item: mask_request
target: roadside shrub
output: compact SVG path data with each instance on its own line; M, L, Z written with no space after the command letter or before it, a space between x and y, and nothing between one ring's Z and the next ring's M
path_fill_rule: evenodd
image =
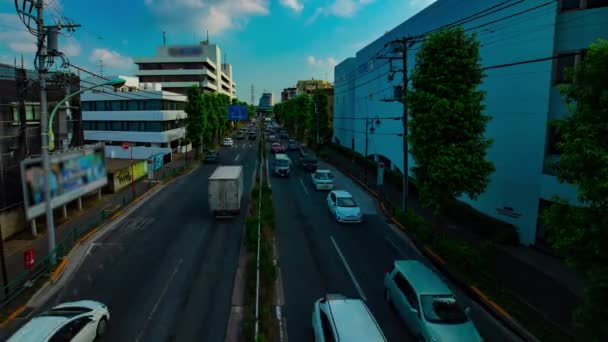
M323 158L324 159L328 157L328 153L327 150L323 149L322 149L318 151L317 155L319 158Z
M257 217L251 216L247 216L245 223L246 228L245 237L245 245L248 252L255 252L257 245L257 226L258 222Z

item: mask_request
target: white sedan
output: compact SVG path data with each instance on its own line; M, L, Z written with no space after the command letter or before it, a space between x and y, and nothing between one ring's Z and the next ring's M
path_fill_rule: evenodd
M232 147L234 143L232 138L228 137L226 138L224 138L223 145L224 146L228 147Z
M36 342L59 341L84 342L92 342L98 337L103 335L107 329L107 325L110 315L107 307L102 303L90 300L79 301L64 303L56 306L32 319L9 338L8 342Z
M333 180L334 176L330 170L322 169L318 169L311 174L312 181L315 188L315 190L333 190Z
M352 223L358 223L362 222L362 213L360 208L350 193L343 190L335 190L330 192L327 198L327 202L329 210L334 216L334 217L337 222Z

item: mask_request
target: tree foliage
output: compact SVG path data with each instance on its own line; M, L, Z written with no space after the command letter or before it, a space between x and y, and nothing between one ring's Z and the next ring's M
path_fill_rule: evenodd
M313 141L316 139L317 127L321 138L324 139L330 134L329 119L327 109L328 99L327 94L320 90L314 93L313 96L306 94L299 95L284 102L276 104L273 109L276 120L284 125L284 127L295 134L298 139L302 139L308 137ZM315 102L317 107L318 113L315 113Z
M199 149L204 145L212 145L217 144L227 129L231 128L234 125L228 120L227 116L228 106L233 103L228 96L223 94L211 93L202 93L199 87L193 85L187 92L188 101L185 110L188 115L187 122L187 138Z
M576 185L579 199L583 207L567 206L568 202L562 199L556 198L556 202L543 212L542 219L547 228L546 237L550 244L566 257L566 261L572 265L584 275L588 283L583 295L583 300L575 315L575 322L596 341L608 341L608 327L605 323L608 312L608 82L608 41L600 40L590 46L585 57L573 70L568 70L567 75L570 84L562 86L560 90L570 110L570 116L553 122L559 140L557 147L560 157L555 166L559 181Z
M483 192L489 183L489 177L495 169L493 163L485 159L487 150L493 141L485 137L486 124L492 118L483 113L484 107L483 102L485 94L478 88L484 76L480 66L479 43L474 35L467 35L460 26L431 34L423 43L416 56L416 65L411 76L412 88L407 97L408 107L411 111L409 142L416 165L413 169L417 182L421 203L433 209L436 215L440 217L448 201L465 194L474 199Z

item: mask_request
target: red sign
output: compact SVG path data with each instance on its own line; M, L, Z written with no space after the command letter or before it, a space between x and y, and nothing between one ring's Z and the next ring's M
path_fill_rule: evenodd
M24 265L25 269L29 270L33 267L35 262L34 251L33 249L29 249L24 252Z
M129 149L130 145L130 143L128 142L122 142L122 148L126 150Z

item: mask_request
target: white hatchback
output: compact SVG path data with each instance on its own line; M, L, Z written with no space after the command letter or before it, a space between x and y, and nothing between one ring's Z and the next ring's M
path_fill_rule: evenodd
M327 202L329 210L334 216L337 222L354 223L358 223L362 222L362 213L360 208L350 193L343 190L335 190L330 192L327 198Z
M35 342L58 341L85 342L92 342L98 337L103 335L107 329L107 325L110 315L107 307L102 303L90 300L79 301L64 303L56 306L32 319L9 338L8 342Z
M315 188L315 190L333 190L333 180L334 176L330 170L322 169L318 169L311 174L312 181Z
M234 143L232 138L228 137L226 138L224 138L223 145L224 146L228 147L232 147Z

